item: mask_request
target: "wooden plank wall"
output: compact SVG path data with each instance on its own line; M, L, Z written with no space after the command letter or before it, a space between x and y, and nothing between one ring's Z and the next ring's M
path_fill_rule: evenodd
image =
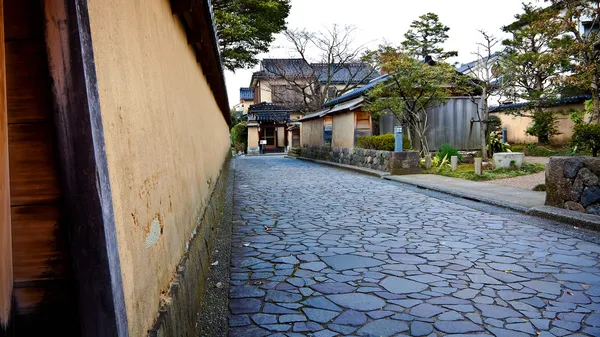
M5 81L5 61L4 44L0 44L0 331L7 328L10 317L13 279L12 276L12 255L10 209L9 174L8 157L8 146L7 125L6 104ZM4 9L0 1L0 41L4 41L4 29L2 9Z
M44 36L44 16L40 0L4 0L8 133L13 256L14 293L16 303L16 318L15 327L16 335L30 335L42 332L46 334L60 331L60 335L74 335L78 328L74 298L74 287L70 279L65 223L61 217L60 200L61 192L57 165L58 161L53 116L50 78Z

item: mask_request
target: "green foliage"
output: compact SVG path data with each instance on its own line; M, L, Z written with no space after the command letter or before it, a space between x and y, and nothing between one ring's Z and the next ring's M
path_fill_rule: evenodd
M247 144L248 132L245 121L235 125L231 130L231 137L234 148L238 151L245 151L247 148Z
M504 56L499 64L499 68L503 75L503 79L512 85L510 95L517 100L524 100L531 103L526 109L533 107L540 109L544 101L555 98L559 88L556 84L563 72L568 69L569 61L567 57L554 51L555 42L562 34L560 27L548 23L553 22L554 11L541 9L530 4L523 4L523 13L516 16L518 22L502 28L505 33L511 34L511 38L503 41L503 44L506 48Z
M395 147L395 136L392 134L383 134L385 135L367 136L363 136L357 137L357 147L366 149L370 149L386 151L394 151ZM412 148L410 140L406 134L403 134L403 150L409 150Z
M455 51L445 52L442 46L448 38L447 32L451 29L441 23L437 14L430 12L420 16L418 20L415 20L411 23L410 28L404 35L405 39L402 44L406 51L423 59L427 56L431 56L434 60L442 60L459 54Z
M409 127L414 140L418 142L416 146L424 153L429 153L429 147L427 142L426 133L428 126L427 111L440 105L450 95L451 87L449 86L453 81L456 74L455 68L446 63L439 62L434 65L423 63L412 56L403 52L399 48L384 46L378 50L369 54L370 61L389 74L387 79L370 90L367 98L370 103L365 107L371 112L391 112L403 123Z
M546 191L546 185L544 184L539 184L537 185L531 190L536 191Z
M525 152L526 155L530 156L541 157L564 156L570 156L577 155L578 153L567 148L563 146L560 147L554 146L534 144L528 144L525 146L519 146L520 150L515 149L516 145L512 147L515 152Z
M579 110L573 111L568 115L569 119L573 121L575 125L576 124L584 123L585 121L585 116L593 113L593 103L591 99L590 100L586 100L584 103L584 108L583 110Z
M502 152L512 152L510 144L506 143L502 141L501 132L495 131L494 131L489 134L489 140L486 146L486 148L489 154L492 155L495 153Z
M357 147L366 149L370 149L386 151L394 151L395 145L395 138L393 134L383 134L385 135L371 136L363 136L357 137Z
M462 156L455 147L452 146L448 144L445 144L441 145L440 149L437 155L438 158L443 161L444 158L447 158L449 161L452 156L457 156L459 161L463 160L462 159Z
M520 169L504 169L484 170L481 175L476 175L474 172L474 164L463 165L459 165L457 171L451 171L451 168L445 167L438 169L433 169L428 172L451 177L477 181L483 181L501 179L527 175L544 171L546 167L542 164L534 163L523 163Z
M594 157L598 156L600 149L600 124L589 124L581 123L574 126L573 130L572 145L578 148L586 149L590 151Z
M532 119L532 123L526 130L526 134L534 136L538 138L538 142L542 144L547 144L552 136L559 134L559 131L557 126L558 120L555 115L554 112L546 110L542 110L534 113Z
M569 75L563 78L563 84L578 87L592 93L593 97L591 104L592 117L600 124L600 101L598 97L598 88L600 86L600 49L596 46L600 40L600 30L593 28L585 32L580 28L585 21L589 24L597 25L600 14L600 7L598 1L565 0L550 0L552 4L561 9L554 12L555 16L552 21L546 22L546 25L556 26L564 33L556 43L556 53L567 56L571 62L571 67Z
M288 17L291 5L289 0L213 0L214 16L221 49L221 54L225 68L232 70L252 67L258 63L256 56L260 53L268 52L270 45L273 41L276 34L286 29L286 18Z
M496 115L490 115L488 118L488 124L487 122L488 130L486 130L490 133L495 132L502 132L502 123L501 118Z
M231 123L232 127L242 122L243 120L243 116L244 116L242 112L234 111L236 110L231 110L230 113L231 119Z

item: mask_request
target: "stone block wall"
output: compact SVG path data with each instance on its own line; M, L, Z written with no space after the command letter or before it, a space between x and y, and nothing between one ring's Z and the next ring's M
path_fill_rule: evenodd
M334 162L349 165L377 170L385 172L390 172L390 162L392 159L393 152L389 151L382 151L358 148L351 149L345 148L320 147L316 146L305 146L301 149L301 156L309 158Z
M576 211L600 215L600 158L588 157L552 157L546 170L546 205L564 208Z

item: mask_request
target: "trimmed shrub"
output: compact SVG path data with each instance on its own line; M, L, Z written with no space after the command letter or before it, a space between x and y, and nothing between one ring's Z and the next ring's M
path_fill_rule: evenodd
M248 134L245 121L235 125L231 130L231 137L234 148L238 151L245 151L247 148L247 140Z
M448 144L443 144L440 148L439 152L438 152L437 156L440 160L441 162L446 156L448 161L450 161L451 156L457 156L459 161L463 160L461 155L456 148Z
M394 151L395 147L395 136L392 134L383 134L385 135L371 136L361 136L357 137L357 147L366 149L370 149L386 151ZM403 150L408 150L412 148L411 142L406 134L403 134Z
M600 124L588 124L580 123L575 125L573 129L574 131L572 138L572 145L582 149L586 149L590 151L594 157L598 156L600 149Z

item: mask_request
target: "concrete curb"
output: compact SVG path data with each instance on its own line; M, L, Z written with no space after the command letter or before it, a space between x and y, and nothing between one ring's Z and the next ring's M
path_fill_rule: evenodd
M596 231L600 231L600 216L577 212L550 206L540 206L528 209L527 214L541 217L562 222Z
M394 179L394 176L383 177L383 179L394 181L398 183L407 184L421 188L434 191L443 193L477 202L481 202L525 213L529 208L524 206L519 205L491 199L473 195L466 193L459 192L455 190L445 188L434 185L425 184L418 182L409 182L402 180L398 180Z
M314 159L305 157L301 157L285 156L285 158L302 160L335 167L342 169L349 170L369 175L381 178L385 177L390 175L390 173L366 168L349 165L332 162Z
M585 228L596 231L600 231L600 217L592 215L549 206L527 207L472 195L441 187L432 185L397 180L392 176L385 176L384 179L414 186L421 188L443 193L470 200L480 202L513 210L529 215L557 221Z

